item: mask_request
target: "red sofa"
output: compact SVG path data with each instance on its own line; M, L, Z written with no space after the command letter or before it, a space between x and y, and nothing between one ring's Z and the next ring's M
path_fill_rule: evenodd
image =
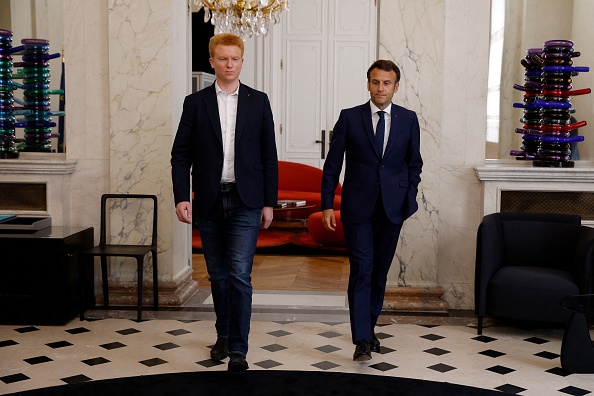
M321 211L321 192L322 170L312 166L299 163L284 161L278 161L278 172L279 176L278 185L278 200L306 200L308 206L314 204L314 207L306 209L294 210L290 212L290 218L308 219L311 214ZM335 191L335 197L333 207L335 211L340 209L342 188L340 182ZM283 218L289 217L289 208L275 210L275 218Z

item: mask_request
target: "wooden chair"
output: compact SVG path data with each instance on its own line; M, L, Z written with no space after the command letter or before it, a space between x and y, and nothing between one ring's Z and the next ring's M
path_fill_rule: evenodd
M101 267L103 294L104 299L103 304L106 309L109 305L107 263L107 256L120 257L128 257L136 259L137 266L138 288L137 317L137 321L141 322L142 312L142 305L143 267L144 257L150 252L152 256L153 278L153 294L154 300L153 309L158 311L158 293L157 236L157 197L154 195L136 194L103 194L101 198L101 221L100 240L99 245L89 249L84 250L79 253L82 257L87 256L100 257L101 261ZM110 200L120 200L122 204L121 206L123 213L130 206L133 200L150 200L152 204L152 233L150 237L150 244L112 244L114 234L108 221L110 214L109 208L107 207ZM80 313L80 320L84 320L84 308L81 304ZM83 267L84 260L80 260L81 267L80 269L82 275L85 269ZM81 296L84 296L83 286L81 281ZM122 229L127 225L128 224L122 224ZM149 229L149 223L146 228Z

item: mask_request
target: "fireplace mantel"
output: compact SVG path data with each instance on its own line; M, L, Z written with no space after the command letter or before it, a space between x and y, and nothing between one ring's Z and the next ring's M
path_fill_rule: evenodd
M25 153L18 159L7 159L0 160L0 179L3 191L0 191L0 197L3 201L0 207L0 214L15 214L39 216L51 216L53 225L60 225L65 226L70 225L70 179L76 168L77 161L67 159L62 155L58 154L34 155L37 153ZM28 185L42 185L46 188L40 189L45 195L36 199L37 202L41 201L46 203L43 208L13 210L8 203L11 201L11 194L17 192Z
M570 213L582 215L583 219L590 216L590 209L582 204L581 200L571 200L571 193L590 202L594 202L594 163L590 161L576 161L574 168L561 168L533 167L531 161L505 160L486 160L483 166L475 166L475 172L482 185L482 215L503 211L502 206L502 194L509 192L526 192L532 199L537 194L542 193L543 199L550 196L545 193L559 192L570 195L557 202L551 202L551 211L562 213ZM594 220L583 220L583 224L594 225ZM572 205L566 205L569 199Z

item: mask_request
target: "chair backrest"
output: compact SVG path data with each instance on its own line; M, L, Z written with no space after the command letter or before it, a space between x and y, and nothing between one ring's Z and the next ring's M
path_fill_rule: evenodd
M157 198L155 195L141 194L103 194L101 198L101 218L100 245L108 245L112 244L125 245L137 245L157 247L157 227L158 209ZM117 227L112 217L114 214L118 216ZM118 243L113 243L114 233L117 233ZM138 241L130 241L134 238L138 239ZM145 241L150 239L150 244ZM132 237L132 233L138 234ZM150 237L148 235L150 230Z
M577 215L571 215L540 213L496 213L491 215L496 220L495 225L502 239L504 248L504 261L506 266L534 266L564 269L569 270L573 265L574 254L581 225L581 217Z
M282 161L278 161L278 189L281 190L295 191L320 192L323 170L309 165L293 162L280 160ZM339 182L335 191L335 195L341 195L342 187Z

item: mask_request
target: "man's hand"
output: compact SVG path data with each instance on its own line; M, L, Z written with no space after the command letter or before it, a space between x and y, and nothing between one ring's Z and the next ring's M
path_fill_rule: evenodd
M270 225L272 221L273 217L273 207L263 207L262 209L261 222L261 228L263 229L267 229Z
M326 230L335 231L336 229L336 221L334 211L333 209L326 209L322 211L322 222Z
M176 214L179 221L184 223L191 224L192 224L191 220L192 212L192 207L191 203L187 201L179 202L176 206Z

